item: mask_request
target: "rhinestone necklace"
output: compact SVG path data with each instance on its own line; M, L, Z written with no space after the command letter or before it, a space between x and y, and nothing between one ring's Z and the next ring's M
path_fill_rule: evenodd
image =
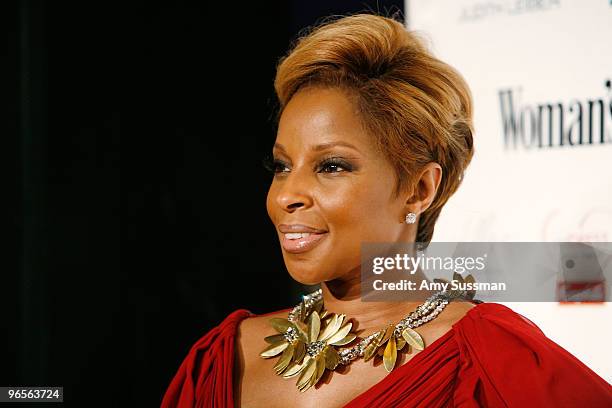
M280 357L274 366L275 373L284 378L297 377L296 387L303 392L317 384L326 370L332 371L341 365L347 365L360 357L367 361L377 356L382 357L384 367L388 373L395 368L398 351L403 350L407 352L412 348L422 351L425 347L423 339L414 329L436 318L451 300L461 297L472 298L474 294L456 290L436 292L412 312L396 324L392 324L363 338L359 338L351 331L353 323L343 314L331 313L324 309L322 291L321 289L304 296L302 301L292 309L287 318L271 318L270 323L279 334L266 337L265 341L270 344L259 355L264 358ZM352 345L348 348L340 349L339 346Z

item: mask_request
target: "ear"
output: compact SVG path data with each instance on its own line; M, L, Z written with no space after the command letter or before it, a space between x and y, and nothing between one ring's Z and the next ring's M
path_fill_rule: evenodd
M442 173L441 166L435 162L431 162L423 167L417 178L416 188L415 188L414 193L406 202L410 211L420 214L430 207L435 198L441 181Z

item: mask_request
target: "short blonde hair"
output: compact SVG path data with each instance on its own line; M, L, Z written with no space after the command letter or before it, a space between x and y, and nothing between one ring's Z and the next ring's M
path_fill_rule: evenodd
M327 21L313 27L296 41L286 56L279 60L274 84L280 105L277 120L291 98L299 89L309 86L335 87L349 91L354 97L365 129L373 136L378 147L389 159L396 169L398 180L396 194L412 183L418 171L429 162L438 162L443 172L438 192L431 205L420 217L416 241L428 244L433 236L434 226L443 206L460 185L464 171L473 157L473 142L472 97L467 83L455 69L433 56L415 32L408 31L402 23L392 18L371 14L357 14Z

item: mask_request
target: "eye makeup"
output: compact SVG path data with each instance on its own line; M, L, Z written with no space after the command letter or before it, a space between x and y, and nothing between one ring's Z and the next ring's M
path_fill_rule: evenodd
M358 169L358 166L352 163L352 161L344 157L335 155L328 155L318 160L313 169L314 173L320 173L331 174L347 172L352 172ZM262 161L263 167L271 173L276 174L290 171L291 167L289 163L272 155L266 155Z

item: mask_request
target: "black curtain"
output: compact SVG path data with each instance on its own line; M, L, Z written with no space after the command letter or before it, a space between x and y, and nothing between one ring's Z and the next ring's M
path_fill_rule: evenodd
M261 158L270 151L275 135L273 117L277 108L273 88L275 65L301 29L328 15L371 11L389 15L403 10L403 1L278 1L253 4L190 2L60 2L25 0L1 5L4 40L1 71L6 106L2 142L8 239L1 293L5 331L0 385L63 385L66 403L76 406L157 406L175 371L192 344L231 311L244 307L258 314L294 305L304 289L286 274L275 232L265 210L265 197L271 177L261 166Z

